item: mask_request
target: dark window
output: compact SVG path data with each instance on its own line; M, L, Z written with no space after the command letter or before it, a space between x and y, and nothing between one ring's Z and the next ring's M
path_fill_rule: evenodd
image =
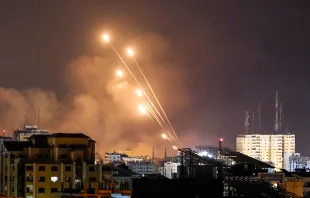
M51 169L51 171L58 171L58 166L52 166Z
M45 188L38 188L38 193L45 193Z
M45 171L45 166L39 166L38 169L40 171Z
M91 177L89 178L90 182L96 182L96 177Z
M13 164L12 169L14 172L15 170L15 166Z
M45 177L39 177L39 182L45 182Z
M89 168L89 172L91 172L95 171L95 167L94 166L90 166Z
M12 192L14 192L14 187L12 187Z
M66 182L71 182L71 177L66 177Z
M65 170L67 171L71 171L71 166L66 166Z
M26 170L28 171L32 171L33 170L33 166L26 166Z
M59 192L58 191L58 189L56 188L51 188L51 193Z

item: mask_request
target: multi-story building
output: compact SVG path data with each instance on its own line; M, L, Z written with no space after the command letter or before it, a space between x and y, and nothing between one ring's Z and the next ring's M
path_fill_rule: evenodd
M284 168L284 153L287 152L291 153L295 153L295 134L246 134L244 135L239 135L236 139L236 149L237 151L249 156L265 162L271 162L278 168Z
M95 141L83 134L78 133L74 134L58 133L50 135L39 135L31 136L28 141L6 141L0 142L0 193L5 194L10 196L32 198L49 197L53 197L52 193L57 192L73 191L78 192L84 190L91 191L107 185L111 186L112 176L112 171L111 167L107 174L106 168L101 165L94 165L95 157Z
M114 151L113 153L106 153L104 157L104 163L107 164L113 162L120 162L121 160L121 155L123 155Z
M128 168L134 172L142 175L147 174L153 174L155 170L155 166L154 163L150 162L128 162L127 164Z
M310 158L308 157L306 157L300 156L300 153L291 153L285 152L284 157L284 167L287 171L291 172L295 172L296 168L297 169L309 170L310 166Z
M122 157L122 160L126 165L130 162L142 162L143 161L142 157L133 157L129 156L127 157Z
M24 129L20 130L15 130L13 134L13 139L17 141L28 141L29 137L31 137L33 135L47 135L48 133L48 131L46 130L39 130L37 126L33 125L26 125L25 124Z
M160 174L170 179L176 178L178 170L178 166L180 166L180 163L176 162L165 162L163 167L161 168L160 169Z

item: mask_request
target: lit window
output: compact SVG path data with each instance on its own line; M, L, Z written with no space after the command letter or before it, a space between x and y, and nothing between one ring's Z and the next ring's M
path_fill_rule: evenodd
M54 176L52 177L51 178L52 183L53 182L57 182L58 181L58 177Z

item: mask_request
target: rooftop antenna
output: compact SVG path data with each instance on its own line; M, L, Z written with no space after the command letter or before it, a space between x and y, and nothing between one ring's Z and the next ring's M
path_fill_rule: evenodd
M283 121L284 123L283 116L284 116L283 109L283 104L281 101L279 104L279 128L280 132L283 132Z
M249 124L249 111L245 111L245 121L244 126L245 130L245 134L248 134Z
M279 129L279 98L278 91L276 91L275 100L275 133L278 133Z
M153 147L152 158L153 160L154 158L154 149Z
M259 133L261 129L261 105L260 100L257 104L257 127Z
M253 112L252 115L251 125L253 125L251 127L253 131L256 129L255 116L255 112Z
M37 112L38 110L37 115L37 126L39 130L40 120L40 108L38 108Z
M164 159L167 159L167 155L166 148L165 149Z

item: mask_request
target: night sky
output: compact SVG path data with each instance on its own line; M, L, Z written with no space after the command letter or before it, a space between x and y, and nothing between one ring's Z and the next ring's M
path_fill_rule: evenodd
M310 62L310 1L185 1L166 1L162 0L152 1L143 0L85 1L76 0L58 1L0 1L0 87L22 90L33 87L55 91L58 98L64 98L68 90L64 69L68 63L81 56L100 56L107 50L100 41L99 35L106 31L110 32L120 48L129 44L139 48L139 61L146 71L178 134L193 139L192 144L217 144L217 138L220 133L223 137L226 145L234 148L236 134L244 132L244 110L254 111L257 100L262 102L262 132L273 132L275 91L278 90L288 119L288 131L297 135L297 152L310 156L309 132L310 128L310 74L309 70ZM162 74L156 70L162 63L172 71L177 78ZM152 38L155 38L161 42L152 42Z

